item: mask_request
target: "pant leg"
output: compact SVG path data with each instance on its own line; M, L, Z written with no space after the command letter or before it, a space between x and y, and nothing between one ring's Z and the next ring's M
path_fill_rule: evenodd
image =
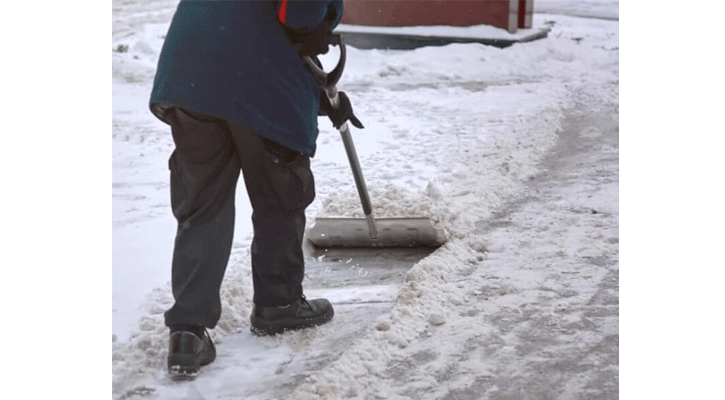
M240 167L231 133L225 121L198 114L194 114L178 109L169 112L173 139L176 147L169 161L172 211L178 222L172 264L172 287L175 303L165 314L166 325L185 324L201 325L213 329L221 316L220 288L231 251L235 216L234 198Z
M263 138L239 124L229 123L238 151L247 190L253 210L252 218L254 234L251 250L254 291L254 303L261 306L275 306L286 305L299 299L303 293L302 282L304 275L304 258L302 248L305 223L305 210L315 197L314 181L310 167L310 158Z

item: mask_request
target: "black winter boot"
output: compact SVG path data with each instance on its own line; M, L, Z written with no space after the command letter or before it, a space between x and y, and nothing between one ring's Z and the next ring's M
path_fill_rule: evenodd
M286 330L292 330L310 327L324 324L332 319L334 315L333 307L327 299L317 299L308 301L303 295L300 299L286 306L274 307L262 307L255 305L252 312L251 319L251 331L256 334L261 336L270 335L281 333Z
M185 330L174 331L170 334L168 355L167 360L168 372L177 377L192 377L197 376L200 366L206 365L214 361L216 357L216 349L207 331L203 329L203 336L201 337L191 331Z

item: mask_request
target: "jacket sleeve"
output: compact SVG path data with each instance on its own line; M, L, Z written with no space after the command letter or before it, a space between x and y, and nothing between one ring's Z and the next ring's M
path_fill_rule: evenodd
M332 30L338 25L343 13L343 0L275 0L278 19L287 28L298 31L305 31L312 30L318 26L323 22L327 22Z

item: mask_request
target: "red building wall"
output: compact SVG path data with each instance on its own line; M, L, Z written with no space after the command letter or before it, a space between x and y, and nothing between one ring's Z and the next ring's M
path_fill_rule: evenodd
M358 25L394 26L441 25L466 26L484 24L502 28L514 33L518 28L531 27L531 17L533 10L533 0L346 0L342 23Z

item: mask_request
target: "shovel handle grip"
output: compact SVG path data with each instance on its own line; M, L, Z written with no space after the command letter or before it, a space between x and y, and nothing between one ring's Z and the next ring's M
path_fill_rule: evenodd
M335 67L328 73L326 72L315 63L310 56L304 56L303 59L309 68L318 84L324 89L334 87L340 79L346 63L346 48L344 40L341 34L333 34L330 38L330 44L340 46L340 57Z

